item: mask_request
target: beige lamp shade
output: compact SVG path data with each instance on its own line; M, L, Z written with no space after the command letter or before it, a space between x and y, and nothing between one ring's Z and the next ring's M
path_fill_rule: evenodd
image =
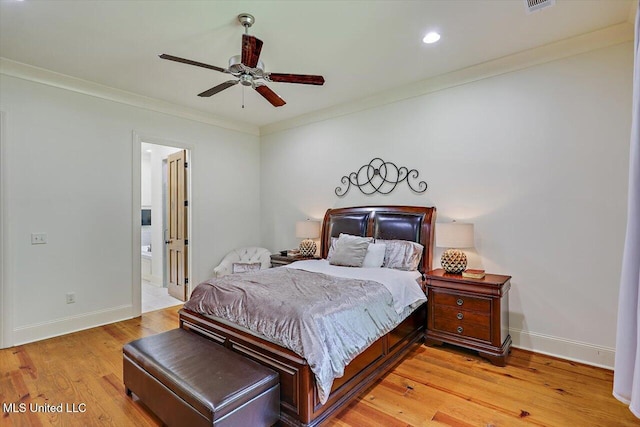
M440 223L436 224L436 246L439 247L460 249L458 248L470 248L474 246L474 225L470 223L460 223L455 221L448 223Z
M305 238L312 239L320 237L320 221L310 220L300 221L296 222L296 238Z
M301 257L311 257L315 255L317 248L316 243L312 239L320 238L320 221L310 220L300 221L296 222L296 237L305 239L300 244L299 248Z
M463 251L458 250L462 248L469 248L474 246L474 228L473 224L467 223L459 223L454 221L450 223L438 223L436 226L436 246L448 248L443 253L441 259L441 265L446 272L453 274L459 274L466 269L467 263L467 258Z

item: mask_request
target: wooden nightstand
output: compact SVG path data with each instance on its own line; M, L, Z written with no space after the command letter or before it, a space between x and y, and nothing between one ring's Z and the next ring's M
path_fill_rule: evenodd
M303 257L285 256L278 254L271 254L271 267L278 267L283 265L287 265L293 262L302 260L321 259L317 257Z
M428 298L427 328L425 336L427 344L440 345L444 342L476 350L495 365L505 366L512 340L509 334L509 315L508 294L511 276L487 274L484 279L473 279L463 278L462 275L446 273L442 268L426 273Z

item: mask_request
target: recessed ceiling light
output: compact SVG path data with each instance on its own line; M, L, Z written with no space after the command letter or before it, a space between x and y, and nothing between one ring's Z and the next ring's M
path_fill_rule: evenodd
M423 42L429 44L437 42L440 38L442 36L436 32L430 32L423 38Z
M152 153L152 149L148 149L144 151L148 152L146 153Z

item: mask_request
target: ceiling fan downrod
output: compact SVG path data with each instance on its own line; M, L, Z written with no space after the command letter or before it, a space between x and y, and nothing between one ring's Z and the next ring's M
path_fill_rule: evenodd
M248 34L248 29L255 23L255 19L253 15L247 13L243 13L238 15L238 21L244 26L245 30L245 34L249 35Z

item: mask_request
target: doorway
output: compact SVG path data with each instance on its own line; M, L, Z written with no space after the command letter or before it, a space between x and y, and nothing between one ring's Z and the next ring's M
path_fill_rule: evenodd
M188 276L189 268L188 245L189 217L188 213L189 177L188 163L189 149L155 143L140 139L140 246L141 250L139 283L141 284L141 312L146 312L181 304L187 299Z

